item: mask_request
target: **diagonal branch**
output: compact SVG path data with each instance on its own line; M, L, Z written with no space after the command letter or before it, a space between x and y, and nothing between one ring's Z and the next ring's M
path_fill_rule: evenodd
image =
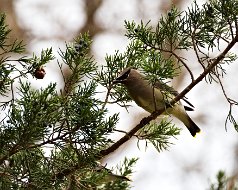
M202 74L193 81L179 94L170 102L170 105L173 105L181 99L195 86L205 78L207 74L212 71L217 64L221 61L230 50L238 41L238 36L237 34L233 40L232 40L221 54L207 67L205 69ZM125 135L120 139L109 147L108 148L101 151L99 157L101 158L113 152L117 149L123 144L129 140L135 133L146 125L150 123L150 121L154 120L155 119L161 114L165 111L165 108L161 109L160 109L154 112L149 116L142 119L138 125L137 125Z

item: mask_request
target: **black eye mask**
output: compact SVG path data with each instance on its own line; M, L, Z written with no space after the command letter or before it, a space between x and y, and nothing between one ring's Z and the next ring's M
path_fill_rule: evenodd
M116 79L117 80L121 81L127 79L131 70L132 69L128 69L128 70Z

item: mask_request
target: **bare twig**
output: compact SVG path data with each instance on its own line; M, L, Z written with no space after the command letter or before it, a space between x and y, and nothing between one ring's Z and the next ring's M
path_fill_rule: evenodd
M227 96L229 95L227 95L222 82L219 76L217 74L216 76L222 89L222 91L226 99L229 104L238 104L237 101L233 100L232 99Z
M227 131L227 123L229 119L233 124L236 124L232 115L232 109L233 105L238 105L238 102L228 97L228 95L227 95L221 80L218 74L216 74L216 76L222 89L222 91L226 99L229 104L229 110L228 114L226 118L225 124L225 128Z
M180 57L176 54L173 52L171 52L173 56L175 56L179 62L181 62L185 68L186 68L190 75L192 81L194 81L194 77L192 72L185 62L183 61L181 57Z

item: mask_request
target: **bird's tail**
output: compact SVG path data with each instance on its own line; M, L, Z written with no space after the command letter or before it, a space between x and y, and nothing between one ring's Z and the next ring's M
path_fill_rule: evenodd
M183 122L185 126L186 126L193 137L197 134L196 133L200 132L200 128L196 125L186 112L184 108L184 107L179 104L177 106L173 107L173 109L169 112L172 114L176 117L181 121Z
M185 126L186 126L193 137L195 137L196 133L199 133L200 132L200 128L195 124L191 118L187 115L186 121L184 121Z

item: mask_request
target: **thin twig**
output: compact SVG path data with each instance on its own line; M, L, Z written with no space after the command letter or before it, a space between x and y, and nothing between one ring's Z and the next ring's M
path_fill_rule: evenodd
M232 113L232 106L234 105L238 105L238 102L228 97L228 95L227 95L221 80L218 74L214 75L216 76L222 89L222 91L226 99L229 104L229 110L228 114L226 118L225 124L225 128L227 131L227 123L229 119L231 122L231 118L233 118Z
M116 129L114 129L114 131L122 133L127 134L128 132L122 130ZM139 138L140 138L140 136L135 134L132 136Z
M193 37L195 35L195 31L197 30L194 30L192 34L192 40L193 48L195 52L197 59L197 60L203 68L204 70L205 68L205 67L203 63L201 62L198 52L198 50Z
M112 88L112 84L111 83L107 89L107 93L103 104L101 108L101 110L104 110L106 105L108 102L110 93Z
M231 32L232 39L234 39L234 35L233 31L232 27L233 29L232 24L229 19L229 17L227 21L230 28L230 32Z
M185 68L186 68L190 75L192 81L194 81L194 77L192 72L185 62L176 54L173 52L171 52L173 56L174 55L176 57L178 61L182 63Z
M192 81L194 81L194 77L192 72L185 62L181 59L183 58L181 58L175 53L171 50L166 50L161 48L149 46L152 48L163 52L170 53L180 62L181 62L184 67L186 68L190 75Z

